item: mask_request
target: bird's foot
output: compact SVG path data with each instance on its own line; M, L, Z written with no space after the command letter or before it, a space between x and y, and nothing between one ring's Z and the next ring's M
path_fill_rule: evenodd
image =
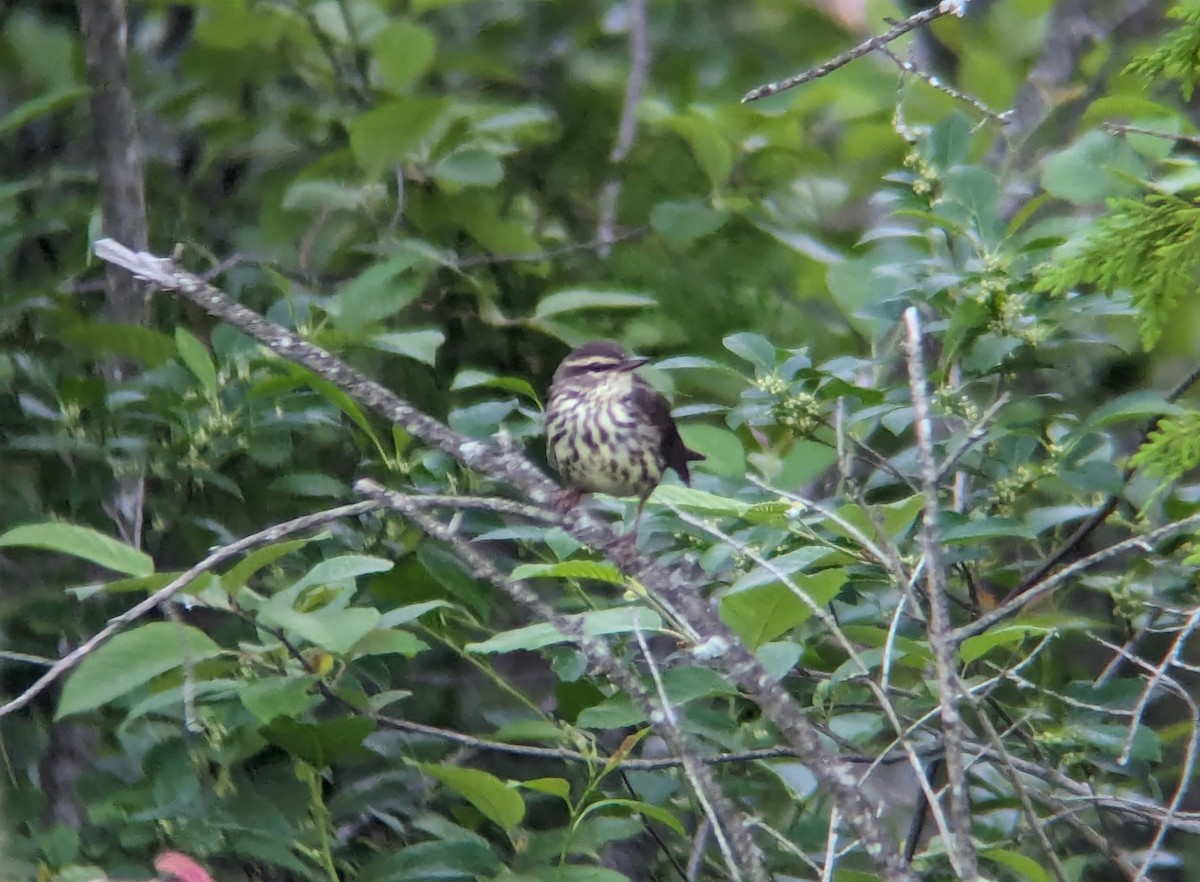
M583 491L572 488L561 491L557 496L553 503L554 510L561 514L566 514L574 508L578 506L583 496Z

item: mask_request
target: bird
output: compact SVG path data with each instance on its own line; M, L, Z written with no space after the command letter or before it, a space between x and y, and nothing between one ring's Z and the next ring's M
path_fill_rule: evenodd
M584 492L600 492L616 496L637 496L639 501L632 532L636 532L646 501L670 468L676 472L685 485L690 485L689 463L706 458L685 446L665 398L634 372L649 360L632 356L616 342L602 340L585 343L568 354L555 370L548 392L544 421L549 462L569 488L560 503L568 508L578 503Z

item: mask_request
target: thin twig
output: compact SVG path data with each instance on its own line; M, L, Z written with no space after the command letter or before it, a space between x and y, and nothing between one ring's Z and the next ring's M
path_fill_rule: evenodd
M961 14L961 6L966 5L952 0L943 0L939 5L925 9L894 25L885 33L871 37L854 48L800 74L760 86L747 92L741 100L743 104L771 96L828 75L853 61L881 48L920 26L925 25L947 14Z
M109 621L106 626L71 652L61 658L46 672L20 694L0 707L0 718L28 705L33 699L115 635L150 612L185 588L197 578L225 561L259 545L276 542L283 537L337 520L381 509L381 504L369 500L308 515L278 524L217 549L144 600Z
M1109 134L1117 135L1124 134L1136 134L1150 136L1166 140L1200 149L1200 137L1148 129L1136 126L1114 122L1105 122L1103 128Z
M924 502L921 536L921 544L926 561L926 582L929 608L928 635L933 653L939 689L949 795L951 837L947 844L948 853L961 879L974 880L979 874L976 855L971 833L971 813L962 748L963 724L959 705L962 697L957 674L957 647L952 637L945 571L942 561L938 524L940 513L938 486L939 469L935 459L932 419L924 365L923 334L917 307L909 307L904 314L909 382L913 403L913 421Z
M1200 526L1200 513L1110 546L1079 560L1035 585L1029 590L1004 602L978 619L955 630L952 636L956 643L981 633L1020 610L1027 605L1049 595L1081 573L1097 565L1134 550L1146 551L1159 541L1184 531Z
M630 60L630 69L620 115L616 140L609 161L616 167L627 157L633 145L637 127L637 111L647 80L650 63L647 14L648 0L627 0ZM621 170L617 168L601 192L597 239L604 244L599 252L607 257L614 235L617 207L622 186Z
M1012 111L998 113L977 99L942 82L940 78L921 69L914 63L897 55L888 45L880 45L876 50L888 57L904 71L922 80L932 88L945 94L955 100L967 104L988 120L1001 125L1005 124L1012 115Z

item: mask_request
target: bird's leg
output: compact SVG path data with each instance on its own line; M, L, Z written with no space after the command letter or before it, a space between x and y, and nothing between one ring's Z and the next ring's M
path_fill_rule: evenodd
M578 506L584 494L582 490L575 488L568 488L560 492L554 501L553 506L558 513L563 514Z

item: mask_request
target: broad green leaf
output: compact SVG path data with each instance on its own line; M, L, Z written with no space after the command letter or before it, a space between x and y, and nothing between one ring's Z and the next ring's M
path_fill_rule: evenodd
M1038 860L1009 849L991 849L980 852L980 858L1000 865L1019 874L1030 882L1052 882L1054 877L1049 872Z
M588 309L620 309L649 307L657 305L654 298L644 295L618 291L608 291L578 288L560 291L542 298L535 309L535 316L542 319Z
M281 542L259 548L248 554L240 561L221 575L221 583L227 592L236 593L258 571L272 564L279 559L302 548L314 540L327 538L329 534L324 532L315 536Z
M446 830L434 825L431 815L418 815L416 829L432 827L433 840L410 843L399 849L388 849L368 861L354 876L355 882L473 882L497 879L502 866L493 848L480 837L467 838L461 828Z
M425 773L439 780L460 794L487 818L506 830L513 830L521 823L525 814L524 802L519 792L487 772L459 766L421 764L420 768Z
M720 617L753 649L775 639L807 620L813 613L813 605L821 607L837 596L848 575L844 569L836 568L812 574L795 573L791 578L793 584L810 602L804 600L785 585L779 582L727 592L720 602Z
M438 350L445 341L445 335L440 330L413 330L415 331L393 332L375 334L365 341L366 345L372 348L413 359L431 366L435 365Z
M350 489L341 481L329 475L315 472L286 474L267 485L270 492L314 498L344 499L350 495Z
M83 660L64 685L56 714L58 718L94 709L120 698L141 687L159 675L188 663L193 664L218 655L223 650L200 629L171 622L153 622L116 635Z
M372 53L381 85L392 91L402 91L408 87L430 67L436 55L436 38L429 29L407 21L395 21L379 32L372 45Z
M454 151L437 163L433 169L434 175L440 183L458 187L494 187L502 181L504 176L504 166L497 156L486 150L474 147L468 147Z
M518 580L534 578L584 579L606 582L617 585L625 585L625 577L613 566L590 561L566 561L558 564L526 564L517 566L512 572L511 577Z
M677 484L663 484L657 488L651 498L654 501L688 510L704 512L717 515L742 516L750 507L747 503Z
M876 517L882 521L889 537L897 539L908 532L922 511L924 503L923 497L919 493L891 503L873 506ZM876 529L872 518L858 504L850 504L840 507L836 512L840 519L855 528L868 538L874 540L876 536ZM832 532L853 540L853 535L838 523L829 518L824 525Z
M1042 636L1053 633L1053 629L1024 623L1015 624L999 626L963 641L960 647L960 656L963 663L969 663L985 655L994 648L1013 646L1021 643L1029 635Z
M777 365L777 354L775 346L760 335L751 333L737 333L725 337L723 341L725 348L734 354L748 361L757 368L769 371L774 370Z
M342 331L355 332L395 314L418 297L424 287L424 274L416 271L410 272L420 259L414 252L406 251L374 264L343 286L335 297L325 303L325 308Z
M200 382L205 391L210 395L215 395L219 390L216 368L205 346L185 328L178 326L175 332L175 341L181 359L187 367Z
M350 121L349 130L351 151L358 164L369 176L377 177L411 159L434 133L435 129L440 125L449 106L449 99L420 96L406 96L366 111Z
M651 227L669 242L677 246L686 245L711 234L720 229L729 220L730 212L714 209L706 203L695 201L685 202L665 201L656 205L651 212Z
M297 717L316 704L319 699L312 689L317 679L312 675L296 675L263 677L244 684L238 690L238 697L247 710L263 723L268 723L280 716Z
M339 582L365 575L389 571L395 566L392 561L377 557L362 555L346 554L323 561L312 567L308 573L290 587L288 592L297 592L309 586L330 582Z
M371 441L382 459L387 461L388 457L377 434L359 405L346 393L328 381L299 366L289 364L287 368L294 378L306 384L349 418Z
M91 528L58 522L44 522L15 527L0 535L0 547L25 547L42 549L76 557L121 573L133 576L145 576L154 572L154 564L149 555Z
M67 86L38 96L21 103L0 117L0 137L7 136L43 116L53 114L61 108L69 106L88 94L89 89L83 86Z
M765 642L755 650L756 657L774 681L782 680L798 663L803 656L805 650L799 644L791 641Z
M708 177L713 189L720 189L728 180L733 164L733 152L731 146L722 134L714 121L696 111L686 116L675 117L669 121L668 126L687 142L697 161Z
M382 615L378 626L382 628L393 628L415 620L426 613L438 608L454 608L448 602L441 600L432 600L413 604L390 610Z
M570 801L570 784L565 778L539 778L518 782L519 786L528 789L557 796L566 801Z
M621 807L632 811L665 825L681 836L686 835L683 825L674 814L661 807L648 804L642 801L625 799L603 799L591 804L586 808L581 818L594 811L602 810L611 807Z
M533 402L540 408L542 404L540 397L531 384L526 380L516 377L499 376L480 370L467 368L459 371L451 385L451 390L457 390L479 388L493 388L515 392L527 398Z
M260 610L259 617L264 623L282 628L335 655L345 655L378 624L382 614L374 608L335 608L325 607L309 612L298 611L287 605L268 603Z
M703 471L741 480L746 472L745 452L741 442L734 432L715 426L696 424L680 425L680 433L688 447L706 456L703 466Z
M381 628L377 625L354 644L351 653L354 658L369 656L394 654L411 657L429 649L429 645L407 631Z
M79 352L100 356L115 355L132 359L149 368L157 368L179 355L179 351L171 336L143 326L101 321L88 321L69 324L59 331L60 338Z
M629 606L584 613L566 617L571 621L581 624L584 635L592 637L636 631L655 632L662 628L662 620L658 614L644 607ZM573 637L564 635L548 623L539 623L498 634L483 642L467 644L467 651L486 654L538 649L548 646L573 642Z
M301 722L288 716L279 716L260 730L263 735L292 756L302 760L317 769L323 768L339 758L358 752L361 748L364 740L375 728L374 722L365 716L352 716L338 717L314 723Z
M1146 174L1146 165L1131 147L1121 139L1096 130L1086 134L1069 147L1044 159L1042 169L1042 186L1051 194L1079 205L1094 205L1112 197L1133 195L1141 189L1139 182Z

